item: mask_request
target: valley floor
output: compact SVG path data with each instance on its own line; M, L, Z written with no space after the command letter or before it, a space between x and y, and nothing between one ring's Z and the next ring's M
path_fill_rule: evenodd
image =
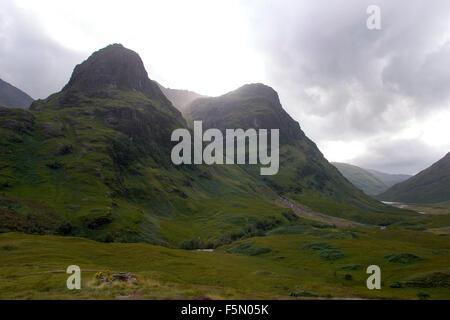
M438 235L427 232L360 227L344 228L308 228L300 226L287 226L271 231L268 236L242 240L210 252L202 252L174 249L146 244L102 243L80 238L30 235L15 233L0 234L0 299L303 299L331 298L384 299L450 299L450 243L448 235ZM366 268L370 265L377 265L381 268L382 290L368 290L366 286ZM66 281L69 276L65 271L69 265L78 265L81 269L81 290L67 290ZM106 274L121 272L131 272L138 281L127 282L117 281L103 283L94 276L99 272Z

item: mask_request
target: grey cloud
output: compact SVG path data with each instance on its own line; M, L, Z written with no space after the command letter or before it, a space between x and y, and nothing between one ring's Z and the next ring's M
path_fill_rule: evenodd
M0 61L0 78L11 83L26 92L34 98L45 98L50 94L60 90L68 80L75 65L79 63L86 58L86 54L72 51L63 47L56 42L45 35L45 33L32 15L16 6L10 1L3 1L0 10L0 56L2 57Z
M378 170L383 172L392 173L415 174L428 167L445 156L446 152L440 152L420 141L408 139L400 139L396 140L382 140L374 143L370 153L357 158L351 161L356 165L366 168Z
M276 88L289 112L299 121L305 132L318 142L322 140L341 140L365 141L377 136L394 135L413 121L419 122L437 111L449 108L450 66L450 44L441 42L449 29L450 1L393 1L389 0L373 1L350 0L346 1L280 1L269 6L267 2L255 1L247 8L252 21L250 28L253 32L255 46L263 55L267 68L266 72L271 85ZM382 30L372 32L366 28L366 9L371 3L381 7ZM395 163L390 161L391 157L384 157L385 151L381 146L370 153L380 152L379 160L384 161L394 168L402 169L401 162L410 170L415 170L410 160L404 158L397 152L392 153ZM424 149L411 148L404 151L439 153L436 149L417 143L416 146ZM319 100L311 88L318 88L323 94ZM415 160L419 166L429 162L419 157Z
M391 62L383 71L383 81L398 93L416 99L417 106L426 106L421 113L432 107L446 107L450 96L449 88L450 82L450 43L447 42L435 51L424 55L421 58L415 65L411 65L409 57L404 54L396 56Z
M347 117L350 125L338 128L341 133L354 128L362 134L391 128L393 124L383 117L384 113L390 111L389 106L401 99L408 99L410 108L421 113L446 106L448 98L447 89L450 84L450 58L448 46L439 49L438 42L444 23L450 19L449 1L412 1L406 2L378 1L382 15L382 31L369 31L365 25L367 16L365 8L374 1L357 1L336 1L294 2L279 1L277 7L269 10L258 2L254 2L252 9L255 25L255 37L267 60L269 78L282 92L284 87L289 87L285 94L292 96L297 105L287 107L296 112L295 108L301 109L302 113L321 115L328 114L330 123L338 123L339 118ZM329 102L322 104L312 101L304 89L315 86L323 89L330 98ZM431 101L436 102L424 109L423 104ZM353 125L365 123L364 129ZM395 122L396 127L402 124Z

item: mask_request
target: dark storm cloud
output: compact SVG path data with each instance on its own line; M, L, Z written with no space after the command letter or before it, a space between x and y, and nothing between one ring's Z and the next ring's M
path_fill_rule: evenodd
M371 1L352 0L340 1L284 1L270 2L254 1L247 9L252 19L254 46L263 54L270 84L277 89L288 110L301 124L307 133L320 144L320 140L361 141L379 135L394 135L413 121L420 121L436 112L449 108L450 78L450 43L446 42L445 35L449 40L450 1ZM374 4L381 8L381 30L368 30L366 26L367 7ZM426 159L418 157L417 167L429 165ZM380 152L386 147L385 140L379 140ZM400 148L403 141L398 140L398 146L389 145L394 148ZM393 167L401 168L401 164L392 163ZM404 161L405 166L414 167ZM385 159L381 154L379 160Z
M45 33L31 14L17 7L11 1L2 1L0 8L0 78L12 84L26 92L34 98L44 98L54 92L59 91L68 80L75 65L81 62L86 56L86 55L66 49L45 35Z

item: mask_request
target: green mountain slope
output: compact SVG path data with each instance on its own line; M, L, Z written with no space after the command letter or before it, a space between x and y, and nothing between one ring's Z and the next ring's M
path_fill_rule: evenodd
M324 214L372 224L390 224L403 221L406 216L415 218L414 213L386 206L365 195L345 179L323 156L312 141L305 136L300 127L282 108L275 91L263 85L248 85L222 97L197 99L191 115L201 114L206 127L232 128L236 127L281 128L280 172L274 176L260 176L259 165L173 165L170 158L171 150L175 143L170 141L172 130L179 128L188 128L187 122L162 92L156 82L150 80L140 58L135 52L116 43L96 52L75 68L70 80L62 91L33 103L29 110L0 108L0 232L16 231L41 234L73 235L101 241L144 242L188 249L220 246L244 238L265 234L274 228L295 223L297 216L279 201L280 195Z
M363 191L367 194L373 196L381 193L385 191L389 188L389 185L366 170L356 166L344 163L333 162L332 164L341 172L343 176L347 178L352 184Z
M392 186L396 184L406 180L412 177L411 175L403 174L391 174L371 169L364 169L382 181L389 186Z
M252 226L265 221L287 221L281 214L285 209L273 204L275 195L268 187L242 172L238 166L174 166L169 158L172 145L170 138L173 129L187 127L180 112L172 106L154 81L150 80L138 55L120 45L112 45L95 53L84 62L76 67L69 82L62 91L42 100L34 102L29 111L14 109L0 108L0 231L21 231L35 233L52 233L81 236L103 241L144 241L178 247L183 241L191 239L221 243L242 232L245 226L250 226L249 232L254 232Z
M0 106L3 106L13 108L23 108L25 109L29 107L34 100L27 94L19 89L4 81L0 78Z
M271 176L260 176L259 171L260 165L249 165L243 166L248 174L264 183L278 193L320 212L365 223L387 223L394 220L387 213L390 209L366 195L355 187L340 174L338 170L327 161L317 147L302 131L299 124L291 118L281 106L277 93L271 88L262 84L249 84L219 97L207 98L200 98L191 103L186 113L191 120L203 120L204 131L208 128L217 128L223 131L228 128L280 129L280 168L278 174Z
M376 197L381 200L410 203L435 203L449 201L450 199L450 153L449 153L440 160L411 178L392 187L385 192Z

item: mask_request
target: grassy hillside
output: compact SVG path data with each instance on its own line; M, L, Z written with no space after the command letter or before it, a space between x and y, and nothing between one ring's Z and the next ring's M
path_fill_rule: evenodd
M0 232L15 231L79 236L106 242L116 241L127 242L143 241L173 247L193 248L216 247L238 239L266 232L274 227L289 222L283 214L290 211L277 203L279 193L322 213L371 224L390 224L414 218L414 213L385 206L371 199L355 188L326 161L313 142L306 138L297 123L282 109L275 91L259 85L256 93L252 85L230 95L237 107L221 125L233 127L241 124L267 128L281 128L281 166L279 175L263 178L259 174L259 167L230 165L223 166L191 165L174 166L170 159L172 129L186 127L186 122L161 91L156 83L149 79L138 54L119 45L111 45L95 53L84 62L76 67L70 80L61 92L51 95L48 99L35 101L29 111L14 109L0 108Z
M356 166L344 163L333 162L332 164L340 171L343 176L347 178L350 182L358 188L363 191L367 194L373 196L381 193L387 190L390 186L366 170Z
M436 203L448 201L450 200L450 153L449 153L440 160L411 178L392 187L377 197L378 198L385 201L392 201L410 203Z
M0 108L0 232L17 231L82 236L101 241L143 241L176 247L189 240L201 238L200 246L210 246L229 241L228 237L236 237L245 227L273 219L283 221L281 213L287 210L272 203L275 198L273 191L249 176L236 166L173 166L170 159L170 136L173 129L187 126L180 112L173 107L154 82L148 79L140 59L137 54L119 45L113 45L96 53L84 63L77 66L69 83L61 92L34 103L30 111ZM105 78L102 69L104 65L113 65L117 70Z
M29 107L34 100L27 94L21 90L4 81L0 78L0 106L3 106L13 108L23 108L25 109Z
M396 230L348 229L320 229L307 224L302 224L295 227L275 229L270 236L247 239L212 252L198 252L171 249L145 244L105 244L77 238L49 236L36 236L14 233L0 234L0 299L206 299L285 299L310 298L416 299L427 297L434 299L449 299L450 271L448 264L450 250L449 241L442 241L443 237L428 233ZM134 282L114 281L111 286L94 279L97 272L109 273L132 272L138 281ZM73 264L80 266L82 273L81 290L69 291L66 287L66 267ZM366 268L373 264L380 266L382 273L382 290L368 290L366 286Z
M217 128L223 131L228 128L280 129L280 168L278 174L271 176L260 176L259 171L260 165L247 165L243 167L249 175L265 184L279 194L319 212L368 224L389 224L394 223L403 216L411 216L417 213L403 211L384 205L368 196L356 188L340 174L338 170L326 160L315 144L302 131L299 124L289 116L282 107L277 94L273 89L262 84L249 84L219 97L197 99L189 107L186 113L191 121L196 120L202 120L204 131L208 128Z

